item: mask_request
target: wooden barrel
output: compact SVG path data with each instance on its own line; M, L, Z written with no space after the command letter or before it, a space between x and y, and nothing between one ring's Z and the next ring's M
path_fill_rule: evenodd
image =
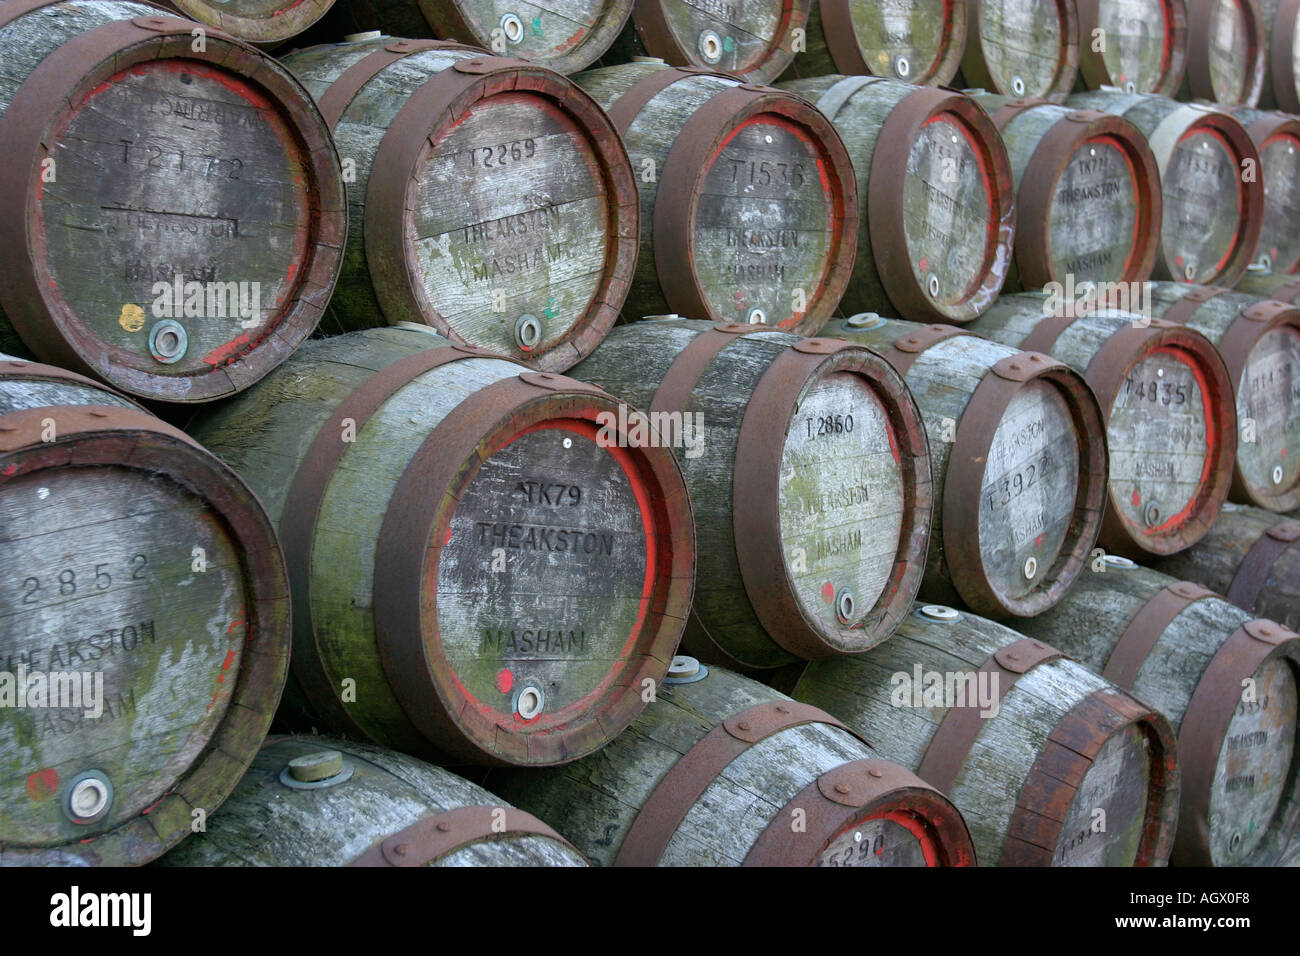
M253 494L229 469L187 437L118 395L75 373L0 354L0 614L0 806L0 863L43 865L139 865L163 853L190 832L193 810L215 811L254 758L270 725L289 666L289 599L285 565L273 527Z
M1090 110L1078 111L1036 100L1014 100L985 93L974 98L989 111L1007 149L1015 181L1017 208L1014 267L1005 286L1008 290L1037 289L1072 275L1075 282L1138 282L1150 276L1157 255L1161 217L1161 187L1156 159L1142 133L1125 118Z
M1264 201L1264 219L1255 259L1267 272L1292 273L1300 270L1300 117L1239 108L1231 112L1245 126L1260 155L1260 174L1263 183Z
M275 61L220 31L208 30L198 51L191 21L163 15L157 7L127 2L15 0L0 7L0 140L6 144L7 174L0 176L0 254L12 266L0 271L0 327L12 326L27 355L103 379L130 395L171 402L204 402L236 393L269 372L315 329L339 271L346 213L339 161L325 123L303 88Z
M1099 560L1055 610L1026 623L1024 629L1124 687L1165 714L1177 730L1183 788L1173 860L1176 865L1272 865L1300 819L1300 800L1294 763L1297 728L1297 678L1300 674L1300 637L1275 622L1257 619L1200 587L1137 566L1123 558L1109 556Z
M678 418L694 427L695 439L673 444L695 507L699 551L697 584L684 644L695 656L747 668L771 668L797 660L861 652L888 637L918 591L927 549L932 501L929 455L921 416L901 377L877 354L841 341L803 340L756 326L714 326L698 321L653 321L618 328L573 374L660 418L662 432Z
M1184 324L1208 337L1225 360L1231 379L1239 423L1236 458L1231 493L1231 499L1281 513L1300 506L1300 456L1293 451L1300 440L1300 308L1214 287L1197 287L1172 283L1150 283L1151 313L1172 322Z
M266 742L229 800L205 823L205 827L158 862L167 866L300 866L325 867L586 866L582 855L547 825L461 777L408 756L361 743L317 737L272 737Z
M1265 215L1259 153L1242 124L1227 113L1203 104L1180 104L1164 97L1098 92L1072 95L1069 105L1079 109L1097 109L1123 116L1143 131L1156 158L1163 190L1160 245L1152 275L1156 278L1210 285L1232 285L1241 277L1254 256Z
M1188 45L1186 0L1078 0L1080 42L1080 81L1088 90L1111 86L1126 92L1172 96L1183 81Z
M966 86L982 88L990 92L1017 97L1040 97L1061 103L1074 85L1080 62L1080 39L1078 15L1075 0L967 0L967 23L965 49L960 69Z
M1201 540L1218 514L1232 485L1234 454L1237 446L1236 391L1227 367L1209 338L1192 328L1118 309L1102 309L1083 314L1045 293L1026 293L1003 297L970 329L1009 346L1047 353L1083 374L1099 400L1105 421L1109 463L1108 496L1099 541L1107 550L1139 558L1175 553Z
M1186 100L1199 99L1221 104L1255 106L1260 97L1266 64L1265 35L1257 0L1187 0L1188 34L1187 69L1177 97Z
M1234 286L1235 291L1247 293L1259 298L1278 300L1293 305L1300 304L1300 276L1289 273L1279 273L1263 268L1259 263L1252 263L1247 272Z
M1106 491L1107 459L1102 412L1083 376L1064 364L1038 353L1025 353L950 326L918 326L865 314L829 324L822 332L877 349L904 375L921 411L929 441L935 486L934 523L921 595L931 600L952 602L958 599L989 617L1020 617L1039 613L1060 599L1078 575L1099 534Z
M1265 109L1278 109L1291 114L1300 113L1300 20L1300 0L1256 0L1265 37L1263 82L1259 105Z
M239 39L268 48L276 46L305 31L329 11L335 0L232 0L162 0L162 5L174 8L186 17L217 28Z
M325 321L334 330L362 328L386 321L426 323L456 342L484 348L544 370L563 371L588 354L616 322L637 257L638 207L633 171L613 126L592 100L567 79L543 67L515 59L490 57L463 45L380 37L295 51L283 60L318 99L344 157L355 164L356 179L348 184L350 222L344 267Z
M1209 588L1250 613L1273 620L1293 630L1300 628L1300 547L1292 547L1300 537L1300 522L1246 505L1228 504L1204 539L1195 547L1154 564L1155 569L1181 580L1190 580Z
M811 101L830 118L849 149L867 217L859 230L852 277L842 300L842 311L895 313L916 321L966 322L983 312L996 298L1007 275L1016 228L1014 183L1010 163L995 126L976 103L961 94L879 78L828 76L781 84Z
M641 206L641 253L623 314L625 320L672 312L692 318L765 324L798 334L814 334L838 305L851 274L858 231L858 199L849 154L829 121L804 100L785 91L751 85L733 77L647 62L591 70L574 79L604 107L622 136L636 170Z
M833 74L878 76L921 85L946 86L957 72L965 46L967 23L967 0L944 0L940 4L925 0L883 0L874 4L847 0L819 0L812 6L807 22L806 50L795 56L783 79L789 80Z
M633 7L633 0L565 0L545 6L518 4L510 0L338 0L329 20L335 36L377 31L397 37L420 38L432 37L469 43L497 55L526 60L562 74L571 74L586 69L606 52L622 30Z
M807 60L805 50L813 41L808 35L810 11L817 9L813 0L761 0L742 3L737 0L695 0L642 0L634 2L630 19L602 62L612 65L647 56L659 59L673 66L690 66L732 73L752 83L767 83L783 73L793 60Z
M810 664L794 690L795 699L833 712L885 754L949 796L965 817L981 866L1160 866L1168 859L1174 840L1180 779L1173 732L1166 718L1110 682L1066 658L1060 650L972 614L937 605L918 606L890 641L864 656Z
M681 635L693 583L693 533L686 491L670 452L627 433L627 410L598 390L561 376L535 372L414 328L368 330L309 343L260 388L197 419L191 430L238 470L259 494L282 533L294 602L293 694L319 726L409 752L469 763L554 764L594 751L625 727L642 708L642 681L662 678Z
M971 866L976 862L964 821L946 798L905 769L889 762L832 716L724 669L679 656L669 677L635 724L597 755L562 768L532 772L492 771L486 784L520 807L566 830L566 834L594 864L609 866Z

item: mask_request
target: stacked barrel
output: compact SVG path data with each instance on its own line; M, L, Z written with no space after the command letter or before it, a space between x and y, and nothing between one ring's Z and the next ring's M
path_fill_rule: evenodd
M572 0L553 9L498 0L170 0L0 0L0 248L0 754L0 862L182 865L1271 866L1296 855L1300 564L1300 116L1300 76L1297 3L1214 0L818 0Z

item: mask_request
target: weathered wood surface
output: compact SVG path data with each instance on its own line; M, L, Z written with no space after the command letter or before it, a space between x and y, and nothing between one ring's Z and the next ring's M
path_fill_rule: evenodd
M193 430L253 484L282 531L295 586L296 675L320 724L414 752L448 754L467 762L549 764L592 751L632 720L641 707L639 679L662 677L680 634L690 593L693 552L684 486L667 449L629 446L625 425L600 433L595 415L619 416L613 399L563 377L520 379L521 366L494 358L466 357L423 371L401 371L449 344L430 332L381 328L311 343L262 389L194 423ZM341 404L386 379L391 394L372 414L339 419ZM467 464L434 474L425 446ZM323 488L315 515L297 513L312 487ZM303 463L309 452L336 456L333 468Z
M1099 540L1106 549L1136 556L1168 554L1192 545L1203 536L1229 494L1236 429L1234 388L1229 372L1210 342L1196 330L1175 326L1134 334L1149 320L1133 312L1105 309L1075 318L1044 351L1085 375L1103 405L1109 454L1108 514ZM1044 322L1052 322L1050 298L1039 292L1005 296L970 328L1012 347L1021 347Z
M1005 406L966 417L972 396L996 363L1018 353L1014 348L964 333L924 349L904 376L921 410L930 446L935 488L934 517L922 594L929 600L977 602L988 614L1020 616L1057 597L1070 585L1099 530L1105 468L1097 456L1100 436L1081 433L1081 422L1095 421L1100 431L1100 412L1091 396L1067 392L1058 380L1032 379L1020 386ZM992 444L980 465L979 487L949 486L957 436L982 428L993 428ZM873 329L860 329L847 322L830 323L822 334L847 339L883 352L896 340L921 328L909 322L888 321ZM976 537L980 566L971 568L949 556L954 548L971 545ZM976 520L968 520L974 494L979 494ZM1083 384L1071 371L1064 376ZM950 519L949 508L963 512Z
M841 312L876 311L920 321L966 322L981 313L998 296L1008 271L1015 227L1013 182L1005 150L993 124L964 97L921 91L909 84L881 78L826 76L780 84L825 110L851 154L860 196L868 197L852 278L841 303Z
M996 118L1009 156L1017 193L1016 267L1005 286L1009 291L1039 287L1074 276L1075 283L1111 281L1134 282L1148 278L1155 259L1161 195L1157 163L1140 131L1125 121L1100 116L1090 120L1067 108L1045 103L1016 112L1009 120ZM1006 97L983 93L974 98L994 116L1016 102Z
M1227 105L1255 106L1260 98L1267 60L1266 36L1257 0L1187 0L1188 18L1188 41L1187 70L1177 98L1186 100L1199 99Z
M1162 186L1161 240L1152 277L1208 285L1233 285L1244 273L1254 254L1263 222L1263 190L1258 153L1241 123L1214 107L1200 104L1179 104L1164 97L1102 92L1073 95L1068 102L1073 107L1100 110L1124 116L1143 132L1157 160ZM1255 175L1245 182L1247 169L1255 169Z
M614 65L631 61L636 56L658 57L673 66L692 66L735 74L753 83L768 83L783 73L796 60L805 61L808 53L795 51L796 31L810 32L810 20L819 5L811 0L650 0L634 4L631 17L599 65ZM804 44L809 46L812 39L805 37Z
M1153 567L1165 574L1184 580L1191 580L1231 599L1235 582L1251 599L1233 601L1246 611L1278 622L1293 630L1300 628L1300 547L1287 543L1293 522L1277 514L1245 505L1228 504L1204 539L1195 547L1157 562ZM1260 540L1269 554L1237 577L1244 559ZM1269 529L1277 529L1277 544L1270 544Z
M847 349L781 381L759 385L777 363L793 361L794 336L758 330L727 343L688 390L685 408L663 407L696 416L696 447L675 447L695 511L698 546L698 580L685 644L698 656L717 657L717 649L748 667L776 667L812 653L798 650L792 638L813 645L818 655L860 652L887 638L917 589L928 536L931 489L920 416L894 370L864 349ZM711 326L699 321L654 321L619 328L572 373L641 408L661 408L655 396L673 361ZM743 429L765 448L759 478L777 499L775 505L747 498L736 461L756 450L741 446ZM773 617L754 600L764 592L786 595L794 615ZM772 508L773 524L743 521L758 508ZM775 551L758 576L744 558ZM753 406L776 409L782 420L763 421Z
M1078 69L1080 40L1078 17L1075 4L1059 0L968 0L966 43L961 69L966 85L1017 97L1043 97L1059 103L1074 85Z
M1243 277L1232 287L1237 291L1247 293L1259 298L1274 299L1293 304L1300 298L1300 277L1295 274L1273 272L1254 264Z
M273 60L215 30L206 34L203 51L190 51L190 21L160 16L157 7L99 0L71 0L34 9L0 29L0 137L10 149L12 183L2 193L3 218L14 225L4 244L6 259L16 264L0 278L0 326L45 360L90 373L133 395L173 402L201 402L233 394L264 375L314 330L337 273L345 215L341 170L325 124L304 90ZM187 42L151 43L160 32L185 35ZM181 331L160 344L156 335L172 326ZM144 16L153 27L123 23Z
M995 687L990 674L982 689L974 675L996 652L1022 638L1019 633L966 612L956 612L953 620L935 621L914 612L891 641L863 656L810 664L793 692L796 699L827 709L906 768L917 770L946 715L971 707L983 713L978 734L956 773L948 794L967 820L981 866L1026 862L1016 834L1025 832L1026 818L1055 820L1052 844L1037 847L1040 866L1044 849L1050 852L1050 865L1162 865L1170 850L1178 790L1168 724L1109 682L1063 657L1037 664L1006 687L1004 671ZM1099 696L1125 702L1130 718L1091 725L1088 736L1095 748L1087 754L1076 737L1072 784L1057 779L1044 792L1034 769L1044 751L1052 751L1051 735L1086 698ZM1104 812L1105 830L1097 832L1098 810Z
M206 830L191 837L158 862L167 866L348 866L378 844L420 822L466 806L499 808L503 831L478 836L425 864L440 867L519 866L585 866L585 859L571 847L546 835L514 831L514 808L481 787L440 768L372 745L320 737L270 737L228 801L205 821ZM291 761L330 750L342 756L345 779L307 790L283 781ZM420 852L421 846L413 840L408 855Z
M355 165L356 181L348 183L350 222L343 273L325 321L331 331L368 327L384 320L425 322L447 336L544 369L564 370L588 353L615 321L636 254L637 207L631 167L606 118L568 80L533 69L506 70L451 113L418 115L418 104L437 90L451 88L465 79L454 67L467 61L500 63L466 48L412 51L380 71L351 97L333 130L341 155ZM348 68L392 45L391 37L309 48L283 60L317 97L326 97ZM396 138L413 135L413 144L392 161L401 164L409 194L399 222L380 196L393 175L375 169ZM375 236L401 229L400 264L389 261L390 249L375 242ZM519 332L528 319L537 324L530 336ZM427 126L429 143L419 135Z
M164 5L173 7L190 19L214 26L241 39L268 48L273 47L305 31L325 15L335 0L164 0Z
M1283 513L1300 505L1300 457L1294 452L1300 439L1300 311L1267 305L1251 294L1201 289L1183 284L1152 283L1152 309L1156 316L1176 315L1223 350L1234 385L1239 428L1232 499ZM1218 292L1187 312L1188 296L1203 296Z
M787 93L748 91L750 102L720 114L715 98L730 95L734 104L742 80L718 76L685 74L647 102L622 133L637 176L641 217L641 253L622 316L627 320L673 312L692 318L765 324L798 334L813 334L839 303L851 270L858 231L857 193L850 158L834 129L804 101ZM574 80L607 110L638 81L669 67L652 63L636 63L588 71ZM691 167L678 158L705 143L713 144L707 161ZM671 214L689 201L690 213ZM690 125L692 136L678 134Z
M1246 128L1259 152L1264 195L1264 219L1255 260L1266 264L1272 272L1293 273L1300 268L1300 119L1262 111L1239 108L1232 113Z
M288 668L288 601L286 571L271 524L247 488L210 455L121 396L61 371L0 355L0 716L0 863L137 865L159 855L189 832L192 807L212 812L233 788L268 730Z
M1179 756L1184 768L1183 803L1174 860L1181 865L1273 865L1300 815L1300 799L1293 767L1297 728L1296 682L1300 659L1300 641L1294 637L1273 649L1257 668L1232 676L1230 694L1245 693L1245 678L1253 679L1253 699L1238 699L1221 741L1194 740L1182 729L1199 684L1206 680L1207 668L1232 634L1253 616L1212 595L1191 600L1161 632L1128 689L1163 713L1179 732ZM1055 646L1095 671L1104 668L1122 634L1147 602L1177 579L1124 562L1097 562L1056 609L1025 623L1022 630ZM1194 819L1193 804L1209 808L1205 816Z
M499 55L528 60L560 73L571 74L587 68L603 55L621 32L632 10L634 0L548 0L545 4L507 0L339 0L328 20L336 36L378 30L395 37L435 37L469 43Z
M828 74L873 75L916 84L941 86L949 84L958 68L965 45L967 25L967 0L820 0L811 7L807 28L806 51L796 55L782 79L810 78Z
M1083 0L1078 5L1080 33L1080 83L1090 90L1111 85L1129 93L1152 93L1170 97L1180 87L1186 67L1187 43L1187 9L1185 0ZM1103 49L1095 49L1094 36L1097 29L1102 30Z
M712 665L706 677L694 683L665 684L634 725L599 754L563 767L531 773L492 771L486 782L494 791L554 826L563 824L566 836L596 865L610 865L633 845L625 843L638 814L673 767L715 727L742 711L764 703L790 701L784 694ZM878 757L877 752L843 729L824 722L811 722L781 730L755 743L724 767L685 811L657 863L664 866L740 866L767 826L786 827L804 807L796 795L823 775L853 761ZM922 836L887 819L890 810L908 810L915 791L898 790L856 815L838 838L818 847L813 843L822 837L807 829L805 841L796 837L788 846L787 865L814 858L817 866L924 866L927 854L947 863L971 861L963 827L946 801L938 815L917 810L912 820L922 825ZM934 834L936 823L957 830L958 840L946 840Z

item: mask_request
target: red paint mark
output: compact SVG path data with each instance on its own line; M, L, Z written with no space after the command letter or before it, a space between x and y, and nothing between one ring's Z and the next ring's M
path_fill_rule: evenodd
M1126 81L1126 75L1122 73L1118 77L1118 85L1123 85Z
M448 527L446 538L443 545L449 544L452 536L452 531L450 527Z
M1134 508L1140 507L1140 497L1139 492L1135 489L1132 494L1132 504Z
M1041 548L1045 541L1045 532L1035 538L1034 545L1037 548Z
M1277 247L1271 247L1269 252L1271 261L1272 259L1275 263L1279 257L1279 251Z
M828 603L833 602L834 596L834 587L832 583L826 581L821 588L821 595L824 601Z
M6 476L11 476L17 473L20 467L16 464L13 464L6 467L2 473Z
M244 619L237 619L239 620L232 621L227 630L225 634L229 635L233 632L236 627L240 625L245 623Z
M290 263L286 277L286 282L292 282L294 276L298 268L298 264L296 261Z
M225 363L251 341L249 334L244 333L213 350L203 358L203 362L214 366Z
M222 669L224 671L228 671L231 666L234 662L236 658L236 652L233 650L229 650L224 661L223 660Z
M580 27L578 31L564 41L556 47L557 52L563 53L577 45L587 32L586 27Z
M1280 450L1280 455L1282 459L1286 459L1288 456L1288 448L1284 447Z
M928 270L928 257L925 257L918 261L917 265L920 270L924 271Z
M1175 264L1180 267L1184 264L1184 256L1180 255L1175 258Z
M34 801L44 800L56 793L59 785L59 777L57 772L53 767L48 767L32 773L28 776L26 786L28 798Z
M499 691L503 694L509 693L512 689L514 684L514 677L511 671L507 668L502 668L495 677L495 685Z
M875 855L879 856L883 854L884 847L882 845L874 851Z

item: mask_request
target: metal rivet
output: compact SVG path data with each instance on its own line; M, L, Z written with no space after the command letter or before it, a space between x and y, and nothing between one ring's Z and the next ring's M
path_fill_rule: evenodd
M878 769L873 768L868 771L868 775L874 778L880 779L884 774Z
M1019 655L1013 652L1008 652L1006 656L1008 660L1013 661L1019 661Z
M777 713L786 714L791 713L788 707L784 705L778 705L774 708Z
M398 844L393 849L394 853L399 856L404 856L408 854L409 850L409 844Z
M1274 630L1269 624L1263 624L1258 627L1258 633L1264 636L1271 636L1274 634Z
M1024 577L1028 580L1032 580L1035 576L1038 569L1038 563L1036 557L1030 556L1026 558L1023 567L1023 571Z
M849 793L849 787L842 783L836 783L833 788L835 792L843 795Z
M498 22L505 40L512 45L517 44L524 38L524 26L522 21L515 13L505 13Z
M737 726L739 730L744 731L750 731L752 727L751 723L747 721L740 721Z
M436 825L436 829L440 832L449 832L451 828L450 824L446 822L440 822Z
M149 334L148 347L153 358L161 364L173 364L183 359L188 347L188 336L183 326L171 319L163 319L154 324Z
M706 30L698 35L698 49L704 60L710 64L716 64L722 59L723 49L723 42L720 36L713 30Z

